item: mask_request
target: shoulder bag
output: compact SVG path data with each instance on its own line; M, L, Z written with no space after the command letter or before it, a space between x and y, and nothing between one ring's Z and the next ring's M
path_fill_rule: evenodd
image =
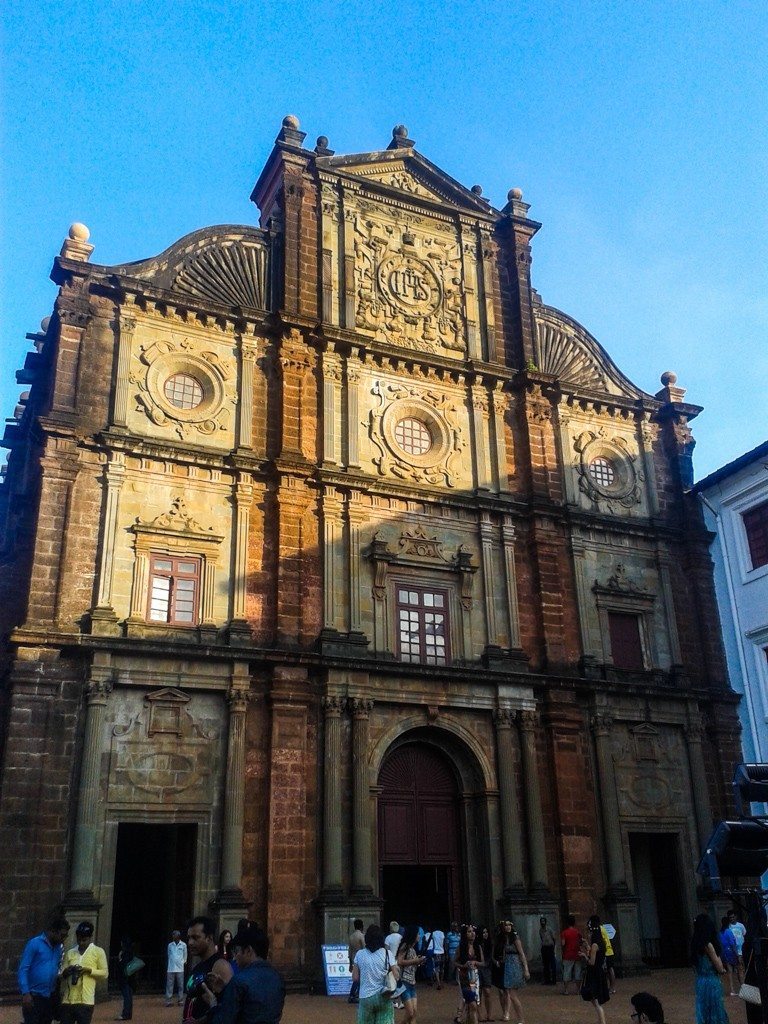
M385 946L386 952L385 956L386 970L384 984L381 990L381 995L388 999L392 998L398 986L400 978L400 969L396 963L390 963L389 956L389 952Z
M754 985L743 982L738 992L738 997L743 1000L753 1005L761 1006L761 996L759 987ZM745 971L745 977L749 970L752 962L752 955L751 955Z

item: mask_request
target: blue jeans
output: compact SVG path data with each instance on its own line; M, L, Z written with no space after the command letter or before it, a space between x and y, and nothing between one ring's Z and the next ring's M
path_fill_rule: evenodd
M133 998L133 989L129 979L123 978L120 982L120 989L123 1000L123 1006L121 1014L124 1019L129 1020L132 1018Z

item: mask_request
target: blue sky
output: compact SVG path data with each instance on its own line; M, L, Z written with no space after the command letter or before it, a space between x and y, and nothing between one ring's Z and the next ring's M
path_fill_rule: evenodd
M186 232L208 224L256 222L249 193L286 113L299 115L309 146L322 133L338 153L384 148L396 123L406 123L419 151L468 186L479 183L493 203L502 205L509 187L521 187L542 230L534 241L533 280L544 299L583 322L636 384L654 393L662 370L675 369L690 401L706 408L694 425L698 478L767 438L768 322L768 4L761 2L530 2L273 3L119 0L70 4L5 0L0 15L3 37L0 281L0 409L9 417L20 389L13 380L29 345L24 338L52 308L56 290L47 275L71 221L82 220L90 229L94 262L109 264L153 256Z

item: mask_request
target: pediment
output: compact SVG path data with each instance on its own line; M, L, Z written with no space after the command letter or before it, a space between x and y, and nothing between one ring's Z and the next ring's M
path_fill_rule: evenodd
M404 198L417 198L431 203L465 209L490 216L496 213L488 202L456 181L421 155L412 150L386 150L370 153L317 159L318 170L333 172L372 185L374 189L399 194Z
M621 372L605 350L590 333L574 320L555 308L543 305L534 305L536 366L541 371L552 375L562 382L571 384L592 394L611 395L634 399L654 399L636 386Z

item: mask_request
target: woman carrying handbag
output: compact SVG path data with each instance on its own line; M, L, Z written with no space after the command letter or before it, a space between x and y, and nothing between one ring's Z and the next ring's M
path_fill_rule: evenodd
M359 1000L357 1012L357 1024L394 1024L394 1008L392 1004L392 998L396 992L399 972L396 964L391 961L385 946L383 933L379 925L371 924L366 931L364 948L358 951L354 957L352 973L353 981L359 983Z

